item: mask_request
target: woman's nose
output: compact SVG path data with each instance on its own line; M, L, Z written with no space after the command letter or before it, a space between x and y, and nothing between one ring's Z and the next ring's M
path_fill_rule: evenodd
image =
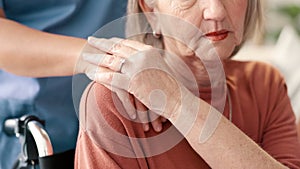
M211 20L220 21L224 20L224 19L226 15L226 10L224 5L222 1L223 0L207 0L206 3L206 5L203 12L203 18L206 20Z

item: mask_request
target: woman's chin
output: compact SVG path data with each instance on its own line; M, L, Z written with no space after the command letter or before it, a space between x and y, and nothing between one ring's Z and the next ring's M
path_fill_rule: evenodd
M234 50L235 46L230 47L220 46L215 46L215 50L218 56L221 60L225 60L229 58L230 58L230 57L232 54Z

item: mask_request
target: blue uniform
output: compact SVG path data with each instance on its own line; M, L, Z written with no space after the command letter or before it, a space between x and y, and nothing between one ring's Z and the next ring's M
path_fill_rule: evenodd
M78 121L75 110L79 104L77 99L73 105L72 92L72 77L34 78L29 78L16 76L0 70L0 169L10 169L20 151L20 146L18 139L8 137L3 133L2 126L4 119L12 117L19 117L24 114L34 114L46 121L46 129L49 135L56 153L75 148L78 130ZM0 6L5 12L7 18L18 22L33 28L52 33L72 36L86 38L95 32L105 24L124 15L127 3L126 0L29 0L25 1L21 0L0 0ZM76 88L75 99L79 97L86 83L89 83L84 76L81 87Z

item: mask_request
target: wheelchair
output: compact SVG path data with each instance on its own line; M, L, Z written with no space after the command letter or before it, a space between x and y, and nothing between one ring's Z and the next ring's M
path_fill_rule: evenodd
M70 169L74 168L74 157L75 151L73 150L67 151L62 153L56 154L53 153L53 148L49 137L45 129L44 130L45 121L38 118L38 117L30 115L25 115L19 118L14 118L5 120L4 125L4 132L8 135L13 137L14 136L19 138L21 145L21 152L14 165L12 169Z

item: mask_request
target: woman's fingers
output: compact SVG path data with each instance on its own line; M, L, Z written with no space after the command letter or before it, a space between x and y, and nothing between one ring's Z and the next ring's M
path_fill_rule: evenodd
M102 38L88 37L88 43L92 46L102 51L109 52L112 48L115 43L116 42L111 41L107 39Z
M113 71L121 72L122 67L125 62L125 58L127 58L137 53L139 51L135 49L127 45L126 46L127 40L123 40L118 38L106 39L100 39L92 37L89 37L88 41L90 45L104 52L104 53L99 54L89 53L83 53L83 59L89 62L99 66L102 67L106 67L112 70ZM131 44L135 44L133 42L129 41L127 42Z
M135 103L137 111L137 116L139 120L139 123L140 121L143 125L144 132L145 131L149 131L150 128L149 123L148 113L146 112L148 112L148 108L145 107L140 101L135 98Z
M150 49L154 48L153 47L149 45L146 45L137 41L126 39L115 38L111 38L110 40L116 43L118 43L131 48L136 50L137 51L142 51Z
M113 55L120 57L125 57L125 58L129 57L134 54L138 51L137 49L133 48L129 45L126 44L132 41L122 39L114 38L110 39L106 39L90 37L88 39L88 43L94 47L100 50Z
M162 122L159 115L158 115L150 110L148 110L148 108L142 104L139 100L135 99L135 103L137 108L138 116L139 119L143 124L144 131L149 131L150 127L150 121L153 128L156 132L160 132L162 129Z
M124 64L125 60L124 58L115 56L108 54L97 54L87 53L83 53L83 58L84 60L96 65L100 66L101 67L105 67L111 69L111 70L119 72L120 71L123 64Z
M148 112L149 119L150 118L153 129L157 132L160 132L162 129L162 122L159 115L158 115L150 110Z

